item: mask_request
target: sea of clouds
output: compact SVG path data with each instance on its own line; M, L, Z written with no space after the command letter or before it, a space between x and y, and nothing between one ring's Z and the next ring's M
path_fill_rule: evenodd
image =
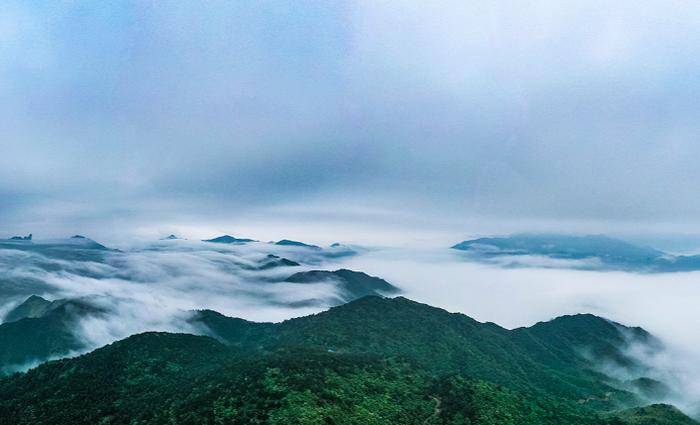
M1 287L0 316L32 294L54 299L85 297L108 313L84 317L76 330L91 349L140 332L151 331L195 332L188 322L191 310L211 309L227 315L255 321L280 321L323 311L339 301L338 288L331 282L297 284L283 281L289 275L302 270L348 268L381 277L398 287L407 298L471 316L480 321L491 321L507 328L527 326L565 314L592 313L629 326L641 326L663 341L665 349L654 353L630 347L630 353L652 366L652 375L682 389L669 401L689 412L698 412L697 402L700 398L700 340L697 336L700 320L697 302L700 297L700 272L647 274L615 271L575 270L541 257L519 258L520 267L514 268L506 264L487 264L466 261L460 253L449 249L419 249L397 248L367 249L350 256L329 255L329 251L277 246L269 243L230 245L181 240L133 244L103 253L99 259L82 260L54 258L39 251L29 252L0 248ZM269 253L300 262L301 266L257 270Z

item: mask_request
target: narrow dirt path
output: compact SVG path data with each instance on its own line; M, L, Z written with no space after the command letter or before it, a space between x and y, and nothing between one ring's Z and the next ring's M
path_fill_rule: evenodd
M432 414L425 420L423 424L426 425L430 423L432 419L436 418L440 415L441 411L440 408L441 404L441 400L438 398L434 396L430 397L434 400L435 404L434 410Z

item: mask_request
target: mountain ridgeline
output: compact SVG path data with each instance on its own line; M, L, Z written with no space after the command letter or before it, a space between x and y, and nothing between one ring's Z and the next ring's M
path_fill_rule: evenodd
M679 399L677 387L654 379L658 374L635 355L640 347L652 354L664 349L658 340L642 329L627 327L593 315L577 314L512 330L399 297L400 289L380 278L349 269L322 270L326 260L364 252L362 248L336 244L324 247L288 240L266 243L228 236L202 241L185 241L173 235L137 252L113 250L82 236L41 242L27 236L0 241L0 250L19 265L0 277L0 296L7 300L0 329L0 424L466 424L699 425L667 402ZM120 320L119 304L108 293L70 298L52 286L48 277L75 277L98 286L103 279L151 287L152 281L124 271L128 264L147 258L157 265L161 252L202 256L206 270L215 270L222 290L243 280L241 297L258 288L270 307L331 309L278 323L256 323L206 310L179 312L172 327L188 334L149 332L130 336L99 349L83 331ZM685 260L658 251L600 237L560 238L513 237L472 240L455 246L468 259L506 264L535 255L596 268L642 271L670 271L665 262L692 264L692 256ZM175 279L200 281L210 275L184 273L166 262L161 271ZM276 293L295 293L295 298L274 298Z
M78 332L80 321L87 318L104 316L107 312L101 305L110 303L108 299L100 300L94 297L49 301L36 295L32 295L7 313L0 325L0 375L20 369L25 365L39 363L52 358L59 358L71 353L84 351L89 348L82 340ZM364 273L343 269L335 271L311 271L294 273L287 278L285 282L303 286L311 284L328 284L333 288L334 298L329 300L323 300L311 298L289 306L337 305L369 295L382 295L395 294L399 292L397 288L384 280ZM253 270L263 270L299 267L299 263L271 254L264 258Z
M618 270L647 273L672 272L680 272L700 270L700 255L674 255L649 247L639 246L623 241L600 235L577 236L548 234L520 234L506 237L489 237L463 241L451 247L453 249L464 252L469 260L491 262L506 259L506 264L512 266L528 266L527 256L538 256L552 259L570 261L558 267L597 270Z
M636 408L651 402L627 382L605 375L597 366L602 363L613 365L631 377L643 378L646 368L627 354L628 344L643 344L659 350L659 343L643 329L626 327L592 315L566 316L527 328L509 330L402 298L367 296L315 315L275 323L254 323L206 310L193 312L189 321L202 335L148 333L133 336L76 358L49 362L29 371L0 380L0 424L327 424L598 424L605 425L658 424L698 424L676 409L663 405Z
M333 284L337 289L337 295L341 303L346 302L369 295L390 295L400 293L399 289L383 279L369 275L365 273L344 269L334 271L314 270L296 273L287 278L286 282L302 284L319 283L325 282Z

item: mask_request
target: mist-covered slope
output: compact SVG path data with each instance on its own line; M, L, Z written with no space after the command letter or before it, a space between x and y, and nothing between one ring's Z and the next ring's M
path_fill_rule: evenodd
M549 234L519 234L505 237L491 237L468 240L455 244L452 248L466 253L468 259L495 263L508 266L525 266L533 264L539 266L597 270L596 269L642 272L676 272L700 270L700 255L674 255L649 247L639 246L623 241L601 235L590 235L580 236ZM549 258L554 262L544 263L527 258L531 256Z
M32 295L19 305L15 307L7 313L3 319L4 323L12 322L26 318L34 318L41 317L52 309L55 303L36 295Z
M340 302L347 302L362 297L370 295L390 295L400 292L398 288L383 279L360 272L344 269L334 271L314 270L296 273L290 276L285 280L286 282L303 284L316 283L332 283L337 289L337 296Z
M84 351L87 347L78 330L78 324L84 318L103 314L104 310L84 299L47 301L33 296L10 312L8 320L0 325L0 376L38 364L53 358L59 358L75 353Z
M0 323L0 376L47 360L93 349L105 343L115 341L114 337L99 344L83 339L83 322L95 318L99 319L106 328L122 332L120 322L124 314L134 314L133 311L121 311L124 301L110 296L61 299L50 301L36 295L32 295L9 311ZM296 292L295 297L301 301L287 302L290 307L302 306L335 305L354 300L367 295L379 295L397 293L399 289L384 280L364 273L344 269L331 272L318 270L294 273L284 278L289 272L284 269L298 267L300 264L279 256L269 254L251 265L245 264L242 268L251 273L269 272L282 273L283 282L263 281L257 284L262 287L259 297L265 297L264 289L273 290L279 285L287 285L286 290ZM174 311L153 326L158 330L190 331L188 324L179 323L181 315L186 315L185 311ZM140 326L142 331L155 330L146 323ZM260 304L270 303L270 300L262 300ZM221 331L230 333L230 329ZM108 333L104 338L111 338Z
M226 317L211 311L196 312L191 321L217 339L183 334L150 333L133 336L77 358L51 362L25 373L0 380L0 424L115 423L231 423L466 424L633 424L643 412L627 411L621 416L610 412L641 403L637 396L616 386L620 383L596 370L596 361L616 359L633 366L624 349L630 338L648 341L649 335L590 315L571 316L512 331L402 298L366 297L319 314L274 324L257 323ZM598 360L579 355L585 347L601 356ZM579 329L593 327L578 339ZM655 423L672 425L674 414L669 421Z
M662 424L685 425L696 425L700 422L695 421L673 406L665 404L652 404L654 405L628 409L622 412L617 413L616 416L623 420L631 425L657 425Z
M596 369L596 362L608 362L634 373L643 367L626 355L625 350L632 343L652 344L653 339L645 333L638 334L622 326L591 315L574 316L511 331L490 323L481 323L462 314L452 313L403 298L366 297L319 314L286 321L278 325L270 325L262 332L256 332L255 344L270 350L282 347L312 348L339 353L360 353L385 357L398 356L409 359L416 364L437 374L460 372L472 377L487 380L516 389L543 394L585 399L610 408L630 402L635 396ZM203 313L196 320L212 329L212 334L231 344L241 346L240 338L250 338L251 328L263 325ZM576 327L591 327L591 332L576 334ZM595 358L584 356L583 351L596 354ZM564 334L571 335L567 340L559 337ZM232 333L227 326L227 320L231 322Z

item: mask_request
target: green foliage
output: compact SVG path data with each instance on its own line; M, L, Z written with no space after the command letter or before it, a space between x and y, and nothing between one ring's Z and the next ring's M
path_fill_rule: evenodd
M199 317L199 323L208 327L223 340L235 346L250 345L255 334L254 344L269 351L293 348L312 348L340 353L362 353L389 358L407 359L416 366L436 374L460 373L521 391L544 395L586 400L597 403L601 409L613 409L634 402L634 395L609 385L612 380L595 371L595 364L581 352L597 353L596 360L606 360L627 368L632 362L622 352L625 342L620 326L591 315L570 316L567 320L558 320L538 325L531 329L507 330L491 323L480 323L462 314L454 314L400 297L392 299L366 297L322 313L284 322L278 325L252 323L210 314ZM584 332L579 330L590 327L592 331Z
M51 362L30 371L0 380L0 425L59 424L212 424L312 424L533 425L578 424L583 425L698 424L694 422L673 422L682 416L681 412L653 406L615 415L605 412L613 403L590 403L600 397L622 399L627 393L608 386L608 378L592 371L590 361L576 353L580 352L578 336L593 352L614 360L621 356L619 326L593 316L574 316L514 332L403 299L366 298L320 314L277 324L258 324L230 318L208 311L197 312L194 323L215 333L219 339L182 334L152 333L137 335L74 359Z
M688 417L675 407L664 404L655 404L653 405L629 409L615 415L623 420L625 424L634 425L657 425L662 424L685 425L698 425L698 422Z

